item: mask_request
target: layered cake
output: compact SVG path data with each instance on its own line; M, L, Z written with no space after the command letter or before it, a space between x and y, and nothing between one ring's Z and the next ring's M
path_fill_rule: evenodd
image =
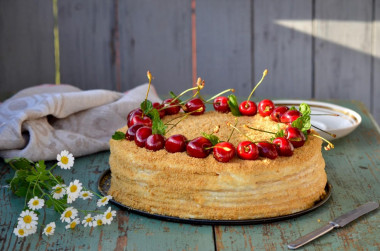
M129 207L151 213L190 219L199 219L228 220L264 218L290 214L310 208L324 196L327 179L325 171L325 164L321 151L322 140L310 135L302 147L295 148L291 157L278 156L274 159L259 157L255 160L246 160L235 156L225 164L216 160L212 154L204 158L197 158L190 156L185 152L170 153L164 149L157 151L152 151L136 145L134 141L124 140L110 140L110 164L112 176L109 193L117 201ZM237 123L232 113L223 113L212 111L198 116L189 116L165 134L165 138L178 134L183 135L190 140L200 136L202 132L211 133L215 126L220 126L219 131L214 133L220 139L231 143L236 146L248 137L252 141L268 141L273 135L269 133L248 129L245 125L271 132L279 131L278 127L285 128L285 124L278 123L260 115L239 117ZM163 123L171 121L184 113L166 116L162 118ZM235 124L241 132L231 130L227 123ZM118 130L124 133L128 130L127 126Z

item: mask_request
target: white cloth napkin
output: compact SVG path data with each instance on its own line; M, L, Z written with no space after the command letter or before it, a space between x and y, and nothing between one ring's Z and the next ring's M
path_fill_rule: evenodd
M126 125L126 117L131 110L138 107L145 97L148 85L143 84L125 93L103 90L93 90L83 91L71 85L43 85L24 89L10 98L0 105L0 157L6 158L19 157L25 157L33 161L42 160L53 160L63 150L67 150L77 157L109 149L109 140L116 129ZM153 86L150 87L149 99L153 102L161 102Z

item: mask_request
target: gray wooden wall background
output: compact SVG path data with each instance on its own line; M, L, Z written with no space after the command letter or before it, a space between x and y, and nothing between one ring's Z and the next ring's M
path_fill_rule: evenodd
M58 0L58 16L61 83L70 83L83 89L100 88L125 91L146 81L146 70L150 69L155 77L154 83L159 93L164 94L171 90L177 92L191 86L196 64L197 74L206 80L205 92L213 94L221 90L233 87L239 96L246 96L265 68L269 68L269 76L256 92L255 97L315 99L356 99L365 103L379 123L380 114L380 0L181 0L90 0ZM55 83L54 39L53 34L54 21L52 0L0 0L0 101L23 88L44 83ZM196 41L196 51L193 45L192 41Z

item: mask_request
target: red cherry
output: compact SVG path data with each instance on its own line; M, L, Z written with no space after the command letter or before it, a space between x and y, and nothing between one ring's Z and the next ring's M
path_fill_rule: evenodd
M136 124L143 124L145 126L151 127L152 125L152 120L147 116L143 116L143 117L140 115L133 115L135 116L131 117L129 124L128 122L128 127L130 127Z
M177 135L173 135L168 138L165 143L165 148L168 152L172 153L179 152L184 152L186 149L187 142L187 138L185 136L178 134Z
M165 110L161 108L165 107L164 106L164 104L161 104L157 102L155 102L151 105L153 105L153 108L157 109L159 112L160 118L163 118L165 115Z
M230 108L228 104L228 98L224 96L220 96L220 97L215 98L213 102L213 106L215 110L222 113L226 113L230 112Z
M283 123L291 123L297 119L298 118L302 116L302 115L299 111L295 110L290 110L286 111L280 118L280 121Z
M140 128L144 126L143 124L135 124L128 128L128 129L125 136L126 139L131 141L134 140L136 133L136 131Z
M188 112L192 112L191 115L200 115L204 113L205 111L205 107L204 103L201 99L197 98L193 98L195 99L192 99L185 104L186 109L185 112L190 113ZM201 109L201 111L193 112L199 109Z
M228 142L220 142L215 145L213 149L213 155L216 160L220 162L227 162L231 160L235 155L235 149L234 145Z
M202 137L198 137L190 141L187 145L186 150L188 155L192 157L199 158L205 158L209 155L211 151L212 143L207 139L201 136Z
M261 157L265 157L271 159L275 159L278 157L278 153L275 145L268 142L260 142L256 144L259 150L259 154Z
M305 135L297 128L289 126L289 127L286 128L285 133L286 137L290 142L291 140L291 142L295 149L296 148L303 146L306 140Z
M265 99L261 101L260 101L258 105L258 110L260 115L264 117L271 115L271 114L275 107L273 102L271 100Z
M152 133L152 129L150 127L144 126L140 128L136 131L134 142L135 140L136 145L140 147L144 147L147 139Z
M277 137L277 138L273 140L273 144L275 144L277 148L277 150L280 156L291 156L293 155L294 147L290 141L284 137Z
M237 155L241 158L247 160L254 160L258 158L259 156L259 151L257 145L252 142L248 141L243 141L241 142L240 142L237 148Z
M146 139L145 148L149 150L156 151L164 148L165 143L165 139L163 135L159 134L152 134Z
M243 101L239 106L239 110L241 113L242 114L246 116L252 116L256 115L257 111L257 107L255 103L252 101Z
M289 108L285 106L281 106L274 108L274 109L271 114L270 117L273 121L278 122L280 122L280 119L281 117L285 112L289 110Z
M127 124L130 122L131 118L135 116L136 115L140 115L140 117L143 113L141 109L139 108L137 108L133 110L128 114L127 119Z
M164 110L167 115L173 115L179 113L180 109L181 108L178 100L175 100L173 103L172 100L174 99L170 98L168 99L167 99L163 102L165 106L165 108Z

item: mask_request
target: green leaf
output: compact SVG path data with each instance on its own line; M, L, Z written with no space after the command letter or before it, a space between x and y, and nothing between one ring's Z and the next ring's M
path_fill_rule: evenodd
M159 114L158 110L154 108L149 112L148 116L150 116L152 120L152 134L159 134L164 135L167 127L166 126L161 119Z
M301 103L299 109L299 110L302 114L304 116L310 116L311 112L311 110L309 106L310 105L308 105L305 103Z
M231 93L228 97L228 104L232 114L235 116L241 116L241 114L238 107L238 104L236 96L232 94Z
M46 206L49 208L51 208L53 206L53 202L52 199L48 199L46 202Z
M117 131L112 135L112 139L117 140L121 140L125 139L125 133L118 131Z
M211 134L209 134L202 132L202 136L209 140L212 144L213 145L215 145L219 143L220 142L219 138L215 135Z
M12 159L6 159L5 162L7 163L13 168L17 170L32 170L34 163L25 158L14 158Z
M140 105L140 107L142 110L144 114L148 114L152 109L153 107L152 102L148 100L144 100Z
M46 168L46 166L44 160L40 160L35 166L36 166L36 170L39 172L43 172Z
M294 121L293 121L291 125L293 126L291 127L295 127L301 130L302 130L303 126L303 118L302 116L298 118Z
M297 110L295 106L293 106L288 110Z

